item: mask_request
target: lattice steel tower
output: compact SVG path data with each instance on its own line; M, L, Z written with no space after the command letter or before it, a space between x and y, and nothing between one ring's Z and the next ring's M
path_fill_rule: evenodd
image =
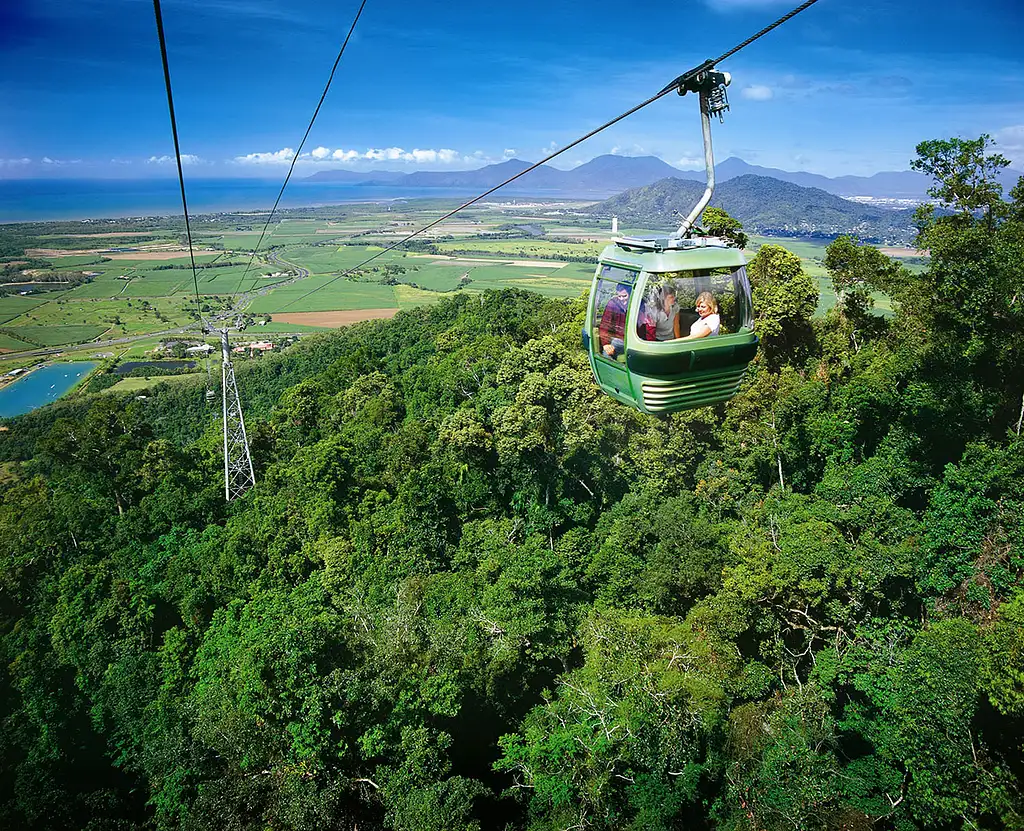
M251 487L255 485L255 476L250 453L239 394L231 361L227 327L220 330L223 362L222 369L224 465L225 475L225 500L230 501L242 495Z

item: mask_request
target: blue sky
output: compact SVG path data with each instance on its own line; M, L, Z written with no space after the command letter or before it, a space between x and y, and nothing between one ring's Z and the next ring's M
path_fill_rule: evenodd
M533 161L645 99L682 71L729 48L796 4L796 0L603 0L465 4L442 0L368 0L295 175L330 167L358 170L464 169L515 157ZM820 0L816 5L720 66L733 74L732 111L715 130L717 158L737 155L750 163L835 176L907 168L917 141L990 132L1018 169L1024 169L1024 3L1018 0ZM173 150L151 0L3 0L0 14L0 178L47 176L104 178L173 175ZM187 176L284 176L359 3L355 0L162 0L182 152L188 156ZM569 168L600 154L655 155L678 167L700 167L700 133L695 98L668 96L560 158L555 165Z

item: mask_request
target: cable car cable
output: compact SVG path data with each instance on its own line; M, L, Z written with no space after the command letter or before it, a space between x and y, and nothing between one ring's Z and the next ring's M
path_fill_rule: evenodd
M201 324L205 330L205 324L203 320L201 301L198 286L198 281L186 196L181 157L173 100L171 83L161 10L160 0L153 0L166 89L173 140L186 229L195 293L197 312Z
M673 91L684 92L686 83L747 46L814 4L818 0L807 0L802 4L715 59L710 59L682 74L656 94L651 97L502 182L494 186L426 225L317 287L284 305L281 309L286 309L336 281L345 277L444 221L454 215L558 156L663 97Z
M679 88L699 72L712 67L725 60L806 9L815 4L818 0L808 0L745 40L716 59L707 61L700 66L680 76L663 89L663 93Z
M257 244L254 248L249 261L236 289L235 294L237 294L250 270L253 261L265 236L266 232L279 204L294 168L329 90L338 66L366 4L367 0L363 0L358 10L337 56L322 94L303 137L299 144L273 207L264 226Z

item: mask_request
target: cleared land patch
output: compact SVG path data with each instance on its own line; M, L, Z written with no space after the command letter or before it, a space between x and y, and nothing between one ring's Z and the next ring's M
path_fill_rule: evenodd
M179 248L175 250L147 251L119 252L103 252L104 256L112 260L137 260L142 261L165 260L171 260L183 258L188 261L187 250Z
M14 296L2 296L0 299L0 324L5 323L19 316L24 313L45 303L50 298L44 299L32 297Z
M390 319L400 310L396 308L382 308L341 311L288 313L272 315L272 320L276 323L289 323L301 325L336 328L365 320L382 319Z
M394 288L377 283L358 282L349 280L338 280L328 285L329 277L310 277L300 282L282 287L255 299L247 311L253 313L277 313L378 309L396 306ZM321 286L325 287L308 297L303 296Z
M394 287L394 294L400 309L404 310L414 308L418 306L428 305L436 303L440 301L444 295L434 292L424 290L405 285L399 285Z
M132 377L123 379L111 387L107 388L104 392L135 392L153 387L160 383L165 383L176 385L207 378L206 373L189 373L187 374L144 377Z
M26 343L1 332L0 334L0 353L16 352L26 350L33 348L31 344Z
M83 342L97 338L105 332L110 327L103 325L69 324L55 326L39 325L27 325L5 328L5 333L16 339L32 344L37 344L44 347Z
M930 256L930 252L926 250L920 250L911 248L890 246L881 246L877 249L885 255L896 258L926 258Z
M121 232L111 232L80 234L68 233L57 235L53 235L63 238L117 238L128 237L153 236L154 232L150 231L140 231L136 232L125 231Z

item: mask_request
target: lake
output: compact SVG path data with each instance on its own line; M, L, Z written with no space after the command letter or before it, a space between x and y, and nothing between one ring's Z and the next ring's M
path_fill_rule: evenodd
M84 378L97 365L96 361L52 364L35 370L0 390L0 417L12 417L26 413L58 399Z

